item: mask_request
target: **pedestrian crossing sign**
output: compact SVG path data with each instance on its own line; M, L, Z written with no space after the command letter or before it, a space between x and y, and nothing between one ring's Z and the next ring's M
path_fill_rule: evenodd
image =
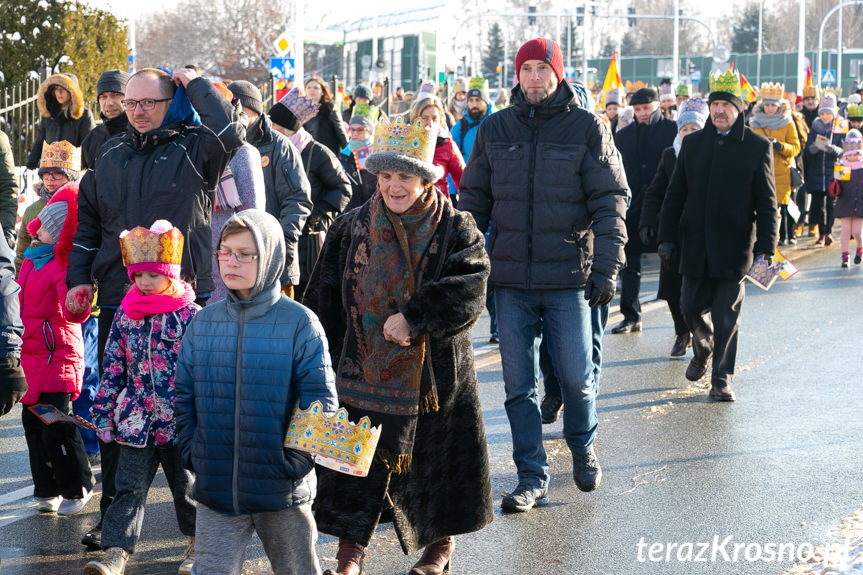
M823 71L821 79L821 84L836 84L836 71L832 69L828 69Z

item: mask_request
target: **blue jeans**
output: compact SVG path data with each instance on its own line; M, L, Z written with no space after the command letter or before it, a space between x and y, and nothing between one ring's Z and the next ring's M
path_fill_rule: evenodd
M602 337L606 328L609 312L607 304L590 308L593 343L593 350L594 374L598 392L599 377L601 371L602 349ZM548 338L544 334L540 350L540 368L544 383L544 395L561 397L561 387L557 376L554 371L554 367L548 347Z
M520 482L536 486L548 484L549 478L546 454L542 442L542 426L538 391L540 342L543 331L549 339L549 349L560 384L565 408L563 414L563 431L565 440L573 453L585 454L594 442L597 424L596 405L596 384L602 351L594 347L593 314L585 299L583 289L557 290L522 290L497 286L496 291L501 356L506 398L505 405L513 440L513 456Z

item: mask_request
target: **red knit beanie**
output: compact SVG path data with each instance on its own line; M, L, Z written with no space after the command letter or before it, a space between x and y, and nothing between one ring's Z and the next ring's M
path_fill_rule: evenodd
M515 64L516 77L518 77L521 66L525 61L532 60L539 60L548 63L552 68L557 77L558 83L564 80L563 58L561 49L555 41L545 38L535 38L522 45L517 54Z

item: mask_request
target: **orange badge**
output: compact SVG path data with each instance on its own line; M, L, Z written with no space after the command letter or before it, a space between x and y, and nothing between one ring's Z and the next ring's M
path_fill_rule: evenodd
M269 156L265 156L267 155L263 156L262 155L261 162L262 167L264 167L268 166L270 161Z

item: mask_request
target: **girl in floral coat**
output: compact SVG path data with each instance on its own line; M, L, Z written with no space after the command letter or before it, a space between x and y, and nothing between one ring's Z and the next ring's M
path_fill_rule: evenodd
M200 308L194 303L195 294L191 286L180 279L183 234L166 220L158 220L149 230L139 226L120 235L121 253L133 284L115 315L104 356L101 386L91 411L100 439L107 443L115 441L120 445L115 497L104 516L101 543L106 552L104 558L88 563L84 574L122 574L129 554L133 553L140 534L147 493L160 463L171 488L180 531L191 539L179 573L191 573L195 528L195 507L191 497L192 475L183 467L177 442L174 409L176 395L174 380L180 343L186 328Z

